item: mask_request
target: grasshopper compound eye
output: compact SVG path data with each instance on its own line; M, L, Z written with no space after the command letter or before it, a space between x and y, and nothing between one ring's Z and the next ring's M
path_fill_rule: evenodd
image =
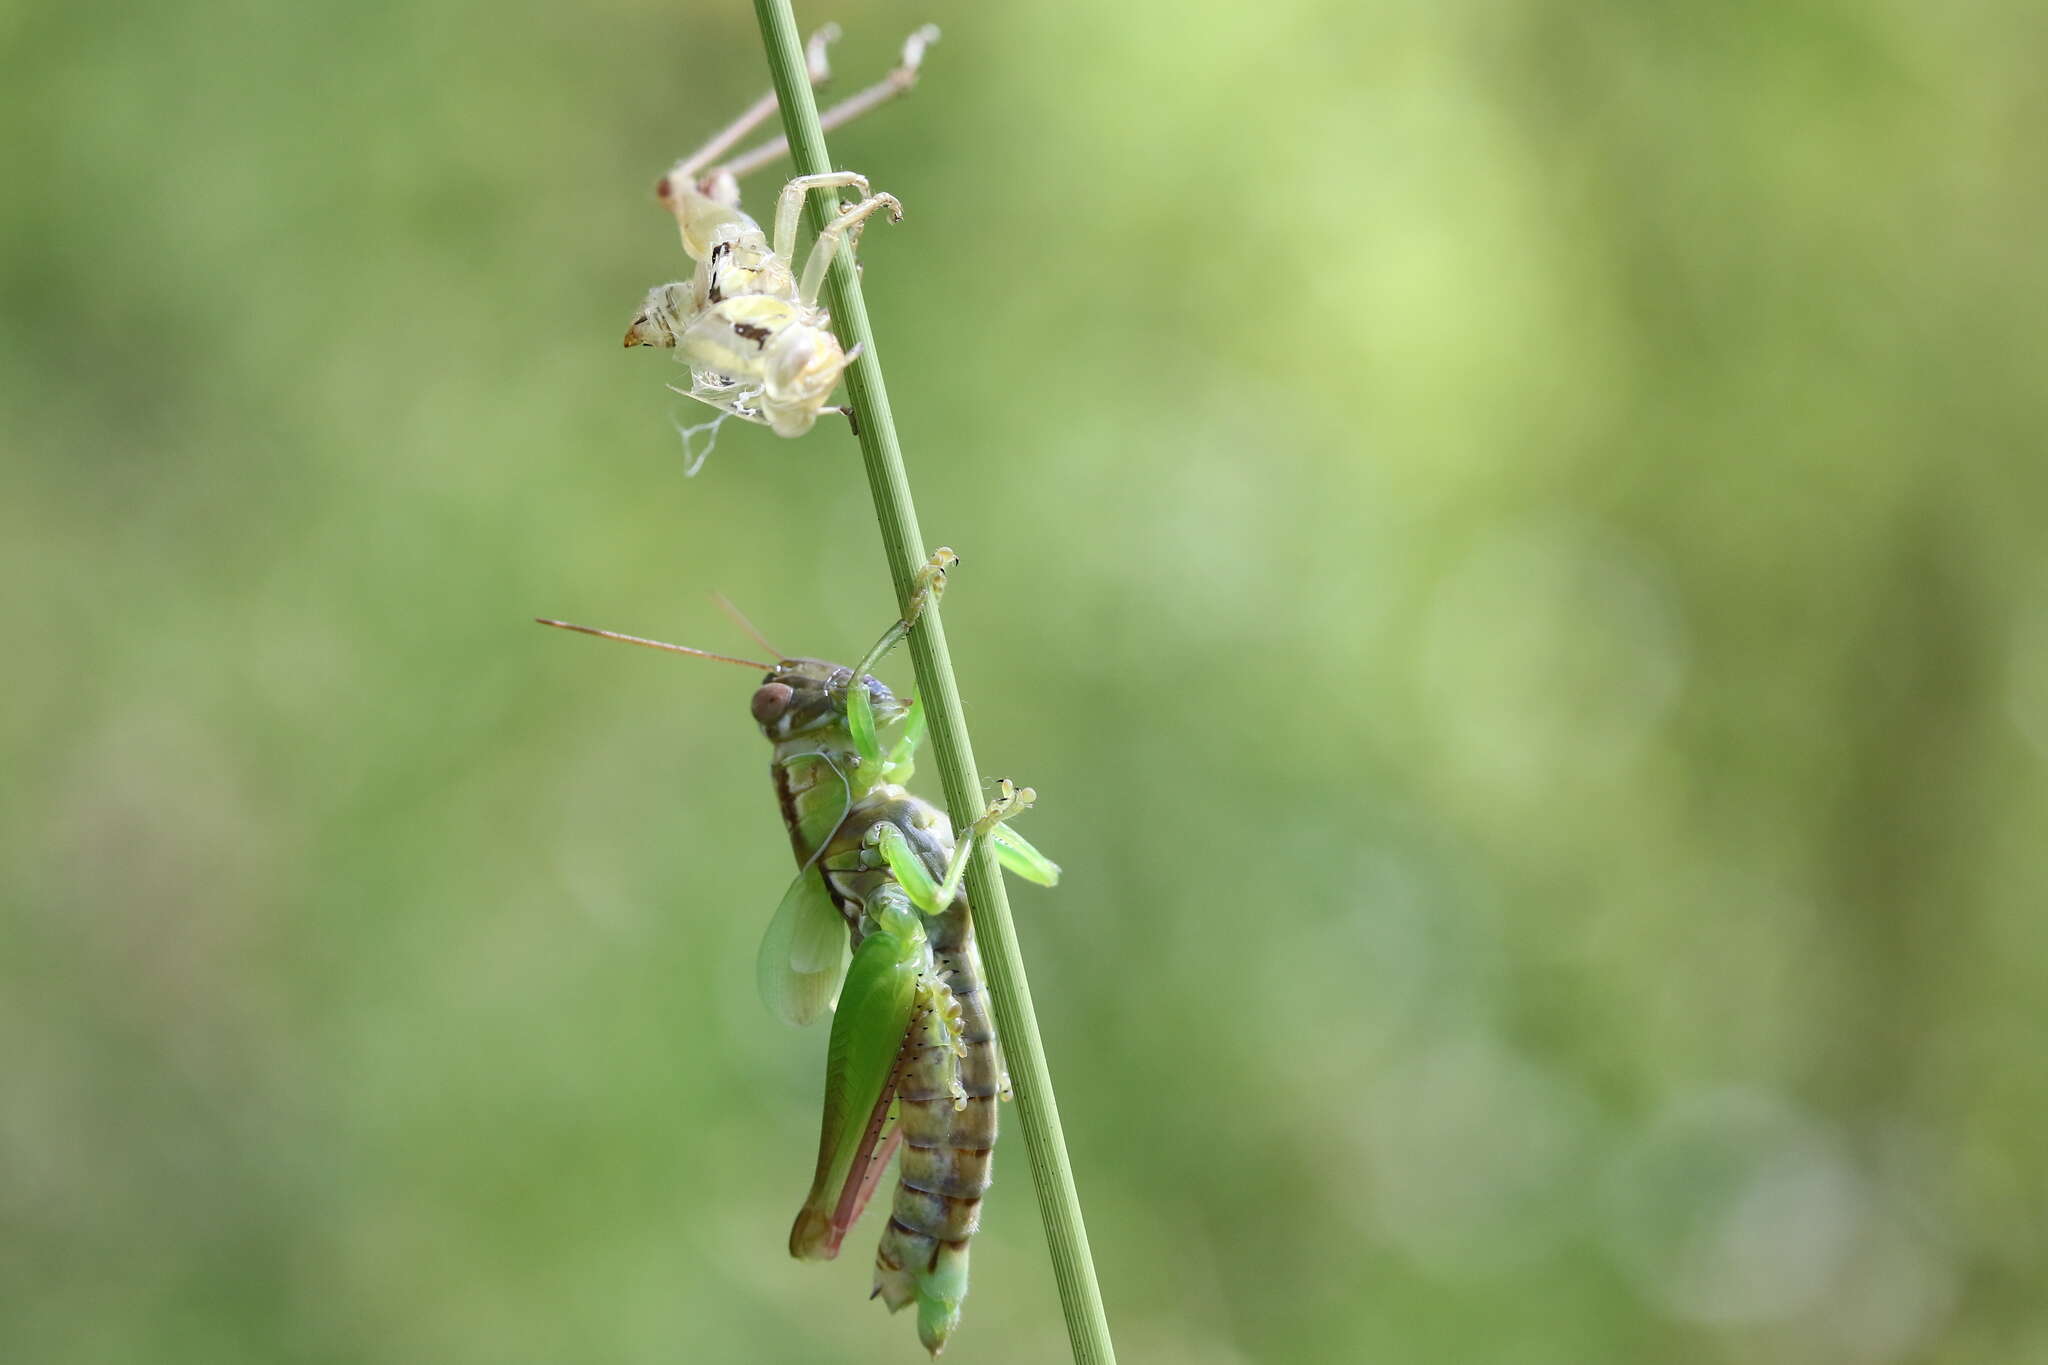
M778 682L768 682L757 689L750 703L751 712L757 723L764 725L770 724L785 714L794 696L794 691L789 685Z

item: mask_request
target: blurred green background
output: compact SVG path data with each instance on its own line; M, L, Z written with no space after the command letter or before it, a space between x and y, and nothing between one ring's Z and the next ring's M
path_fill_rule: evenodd
M910 212L864 239L865 279L928 533L966 556L946 610L982 762L1042 791L1025 831L1066 866L1066 885L1015 899L1120 1352L1125 1362L2007 1362L2048 1359L2047 624L2041 10L1984 4L1313 3L948 6L842 3L838 92L878 75L916 23L945 25L919 92L833 144ZM0 1357L10 1362L876 1362L921 1359L910 1324L866 1303L871 1225L830 1268L790 1264L782 1243L812 1159L822 1036L784 1031L753 998L752 948L790 872L742 674L539 631L536 613L745 651L707 594L729 593L783 649L849 658L893 612L854 444L831 422L797 443L731 426L700 477L683 479L668 358L617 346L642 291L686 271L654 177L767 83L745 5L424 3L11 6L0 12L6 672L0 1096ZM1013 1120L952 1360L1056 1362L1065 1342Z

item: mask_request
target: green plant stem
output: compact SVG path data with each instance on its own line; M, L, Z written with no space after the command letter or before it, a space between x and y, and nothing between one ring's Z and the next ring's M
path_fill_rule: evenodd
M975 927L990 978L992 997L1076 1365L1112 1365L1115 1359L1031 995L999 866L985 839L976 846L966 876ZM901 612L908 611L916 574L926 555L880 364L851 252L840 252L829 274L827 294L838 337L859 355L846 377L886 557ZM985 805L939 611L931 610L910 635L909 645L947 805L956 829L964 829L980 815ZM818 174L831 169L790 0L756 0L757 16L797 173ZM814 229L824 227L831 198L812 194L807 205Z

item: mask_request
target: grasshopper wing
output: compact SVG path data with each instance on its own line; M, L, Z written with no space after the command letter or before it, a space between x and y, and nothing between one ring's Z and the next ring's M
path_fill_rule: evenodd
M757 960L757 981L762 999L772 1013L795 1026L807 1026L827 1011L837 990L845 964L847 930L820 870L813 864L801 869L782 899L761 944Z
M879 1171L895 1143L884 1137L904 1045L911 1023L920 972L929 962L929 952L920 929L907 936L881 928L867 935L854 955L831 1030L818 1162L811 1191L791 1230L790 1251L800 1259L831 1259L874 1188Z
M788 813L794 845L808 855L772 918L757 955L757 985L770 1012L796 1026L807 1026L829 1009L844 971L848 931L817 862L826 844L844 818L851 798L844 776L825 754L797 754L778 766L778 789Z

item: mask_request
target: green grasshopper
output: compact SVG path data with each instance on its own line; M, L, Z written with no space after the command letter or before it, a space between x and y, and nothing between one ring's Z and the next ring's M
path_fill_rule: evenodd
M801 1027L835 1008L828 1044L824 1111L814 1180L788 1240L793 1257L831 1260L874 1192L892 1154L902 1148L894 1207L877 1249L874 1291L892 1312L917 1302L919 1339L936 1357L957 1325L968 1282L968 1243L977 1227L997 1131L996 1100L1008 1093L961 881L974 844L987 838L1004 868L1041 885L1055 885L1060 869L1003 823L1032 804L1034 792L1002 780L996 799L957 841L945 811L905 790L924 727L918 704L901 700L869 673L939 597L956 555L942 548L921 569L909 614L891 626L855 668L808 658L781 658L772 665L546 619L543 624L766 670L751 700L751 714L774 747L771 775L799 869L764 937L756 967L762 996L773 1012ZM886 750L883 732L901 724Z

